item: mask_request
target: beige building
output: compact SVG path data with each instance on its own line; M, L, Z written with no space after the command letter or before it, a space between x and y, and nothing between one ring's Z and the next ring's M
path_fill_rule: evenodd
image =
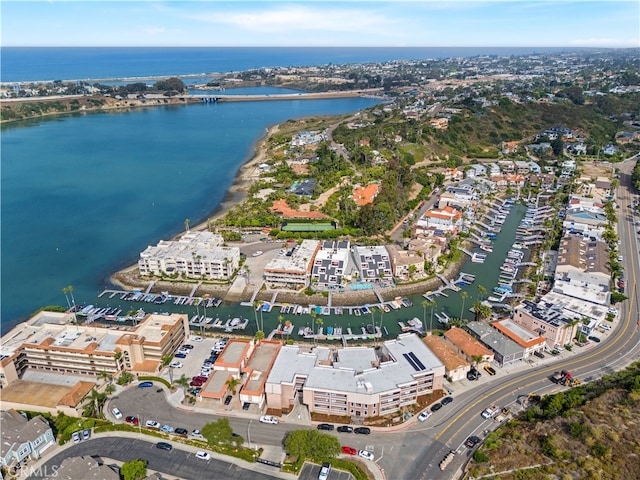
M264 268L264 279L271 288L287 288L297 290L307 287L310 282L312 268L314 259L321 245L319 241L315 240L304 240L290 256L283 255L273 258Z
M400 281L407 281L424 277L425 273L424 265L425 261L424 257L419 253L415 251L402 250L394 245L387 245L387 250L388 250L391 262L392 271L394 278Z
M267 407L288 412L298 402L302 401L311 412L354 417L372 417L389 414L415 403L417 398L442 388L445 369L441 362L426 346L418 336L412 333L400 334L397 339L384 342L379 351L369 347L349 347L340 349L321 347L306 352L297 346L282 346L265 384Z
M472 337L469 333L458 327L453 327L445 332L444 336L454 350L464 356L465 359L476 366L483 365L487 365L494 360L494 354L477 340Z
M429 335L422 340L427 346L438 358L444 364L445 370L445 375L448 380L452 382L465 379L467 373L470 369L470 363L461 355L456 352L454 348L441 337L436 335Z
M189 335L187 314L148 314L138 325L131 327L108 328L97 324L75 325L73 314L42 311L27 321L18 325L2 337L0 345L0 382L6 386L19 379L27 368L55 373L97 377L103 371L113 375L123 370L139 373L157 373L160 369L163 355L172 355Z
M525 300L514 310L513 322L523 327L531 332L538 334L544 338L549 349L560 349L565 345L571 343L577 332L579 322L575 324L562 312L562 305L541 301L537 303Z

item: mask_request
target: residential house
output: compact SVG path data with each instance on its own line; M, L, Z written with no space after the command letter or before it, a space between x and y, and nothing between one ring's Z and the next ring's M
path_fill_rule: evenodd
M393 277L398 280L405 282L411 280L424 277L425 275L424 265L425 261L424 257L418 252L406 250L402 250L394 244L386 246L391 262Z
M320 288L325 289L336 288L341 285L345 277L350 277L355 267L351 259L349 239L339 241L324 241L321 248L316 254L312 268L311 281L315 288Z
M494 356L494 362L501 367L523 359L525 355L525 349L513 340L494 328L486 324L475 321L466 323L465 327L472 337L476 339L489 350L493 352Z
M381 188L380 184L376 184L372 183L365 186L357 185L353 188L353 201L360 207L372 203L378 194Z
M445 332L444 337L453 347L455 351L461 354L469 362L474 366L487 365L494 360L494 354L466 331L458 327L453 327Z
M387 250L384 246L353 246L354 262L359 271L360 278L364 281L391 280L393 276L389 254Z
M2 426L2 440L0 443L0 465L7 467L11 467L29 458L35 460L41 458L42 453L51 446L55 444L55 438L50 425L42 416L38 415L30 419L14 410L0 410L0 423Z
M454 382L464 380L470 369L470 363L461 355L447 342L442 337L435 335L428 335L423 340L427 346L442 363L445 368L445 376L449 382Z
M434 227L441 230L448 231L456 231L461 226L463 217L462 212L451 207L448 206L441 209L432 209L427 211L416 223L416 225L421 225L427 227L427 228Z

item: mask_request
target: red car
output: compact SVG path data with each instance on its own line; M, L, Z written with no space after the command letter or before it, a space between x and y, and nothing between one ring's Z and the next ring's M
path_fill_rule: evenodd
M135 426L138 426L139 422L139 420L137 416L127 416L125 419L127 423L129 423Z
M207 381L207 377L201 376L195 376L191 378L194 381L198 381L205 382Z
M200 387L205 383L199 380L192 380L189 385L192 387Z
M357 449L354 448L349 446L342 446L341 449L342 453L350 455L357 455Z

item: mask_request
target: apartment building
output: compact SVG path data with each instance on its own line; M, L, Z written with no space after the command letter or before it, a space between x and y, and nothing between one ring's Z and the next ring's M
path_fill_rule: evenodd
M350 244L349 240L342 240L340 241L324 241L321 248L316 254L313 264L311 276L312 282L315 282L315 286L321 288L333 288L339 286L342 282L344 277L350 275L354 267L351 259Z
M448 380L452 382L466 379L466 373L470 371L471 364L440 336L434 335L429 335L422 340L443 364L445 368L445 375Z
M312 412L355 417L372 417L392 413L416 402L417 398L442 388L445 367L415 333L400 334L397 339L384 342L379 351L369 347L349 347L340 349L321 347L307 353L297 346L282 346L265 384L267 407L285 411L290 410L296 402L302 401Z
M542 300L537 303L528 300L524 300L520 305L515 308L513 318L513 322L544 338L549 349L561 348L566 344L571 343L577 332L578 326L563 313L562 309L562 305L546 302Z
M240 251L238 247L222 247L224 241L221 235L205 231L195 232L186 232L178 241L166 241L162 240L155 246L149 246L141 253L138 263L140 274L144 276L182 276L188 278L229 281L238 268L240 259Z
M172 355L189 335L187 314L148 314L138 325L131 327L107 328L96 324L76 325L73 314L43 311L13 329L2 337L0 345L0 381L6 386L19 379L28 368L47 372L97 377L103 371L113 376L122 370L147 374L159 372L164 355Z
M389 253L384 246L357 246L353 248L353 254L355 258L355 263L359 271L360 278L365 281L371 281L383 279L391 280L393 276Z
M393 277L401 281L408 281L415 278L420 278L425 276L425 271L424 267L425 259L421 254L415 251L403 250L394 245L388 245L387 248L390 257L392 268Z
M494 360L494 354L466 331L458 327L453 327L445 332L444 337L456 352L460 353L466 360L474 365L486 365L490 363Z
M283 255L271 259L264 269L264 278L271 288L285 288L297 290L308 286L310 282L313 263L321 244L316 240L304 240L289 256Z

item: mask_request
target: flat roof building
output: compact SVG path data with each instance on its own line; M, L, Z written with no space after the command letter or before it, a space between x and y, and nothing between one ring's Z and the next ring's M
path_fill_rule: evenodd
M342 349L317 348L309 353L296 346L283 346L277 357L266 384L267 407L287 411L302 397L310 412L357 417L370 417L383 415L397 411L404 406L414 404L417 398L442 388L445 369L441 362L426 346L416 334L400 334L397 339L384 342L379 351L369 347L349 347Z
M378 246L357 246L353 248L354 257L362 280L371 281L385 279L389 280L393 277L389 253L384 246L376 245Z
M273 258L264 268L264 280L273 288L288 288L297 290L307 287L310 282L312 268L316 254L320 248L320 242L316 240L304 240L293 252L290 256L283 255Z
M503 366L525 358L525 348L520 345L491 326L475 321L470 321L465 326L472 336L494 353L494 360L498 365Z

